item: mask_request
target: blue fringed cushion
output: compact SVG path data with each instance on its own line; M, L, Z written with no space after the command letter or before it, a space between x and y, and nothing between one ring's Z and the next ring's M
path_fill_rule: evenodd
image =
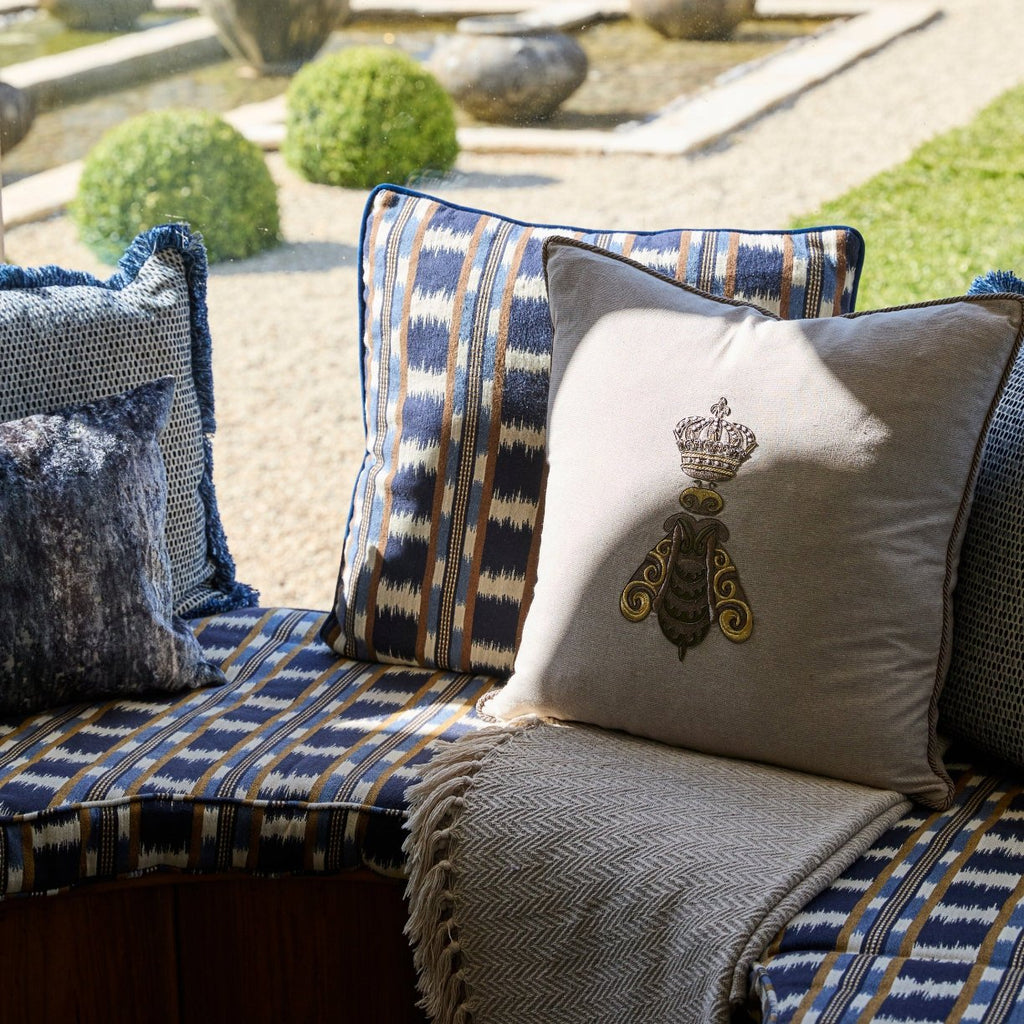
M864 253L860 234L842 227L778 233L699 230L646 232L598 231L522 223L392 186L381 186L369 196L361 236L360 291L366 451L350 510L335 601L322 636L338 652L350 657L497 674L510 673L533 581L542 491L551 330L541 259L544 237L568 233L721 296L750 300L788 319L851 312Z
M954 629L951 667L940 702L940 727L951 735L1020 766L1024 766L1024 539L1024 357L1015 364L987 435L959 565L958 582L954 597ZM971 293L1024 293L1024 281L1007 272L992 272L973 281Z
M220 522L213 485L210 437L214 429L212 370L206 302L206 256L200 240L183 225L165 225L140 235L121 259L118 272L104 283L87 274L51 266L40 268L0 267L0 421L55 411L66 405L119 393L168 374L175 378L176 388L169 424L160 442L168 477L167 543L171 561L174 609L181 616L205 614L256 603L256 592L235 580L235 570Z
M204 660L200 646L183 621L172 616L170 570L164 534L167 484L157 436L167 423L174 389L173 379L167 377L120 395L72 406L54 415L36 415L0 424L0 657L0 715L22 714L71 701L161 690L182 690L225 681L221 671Z

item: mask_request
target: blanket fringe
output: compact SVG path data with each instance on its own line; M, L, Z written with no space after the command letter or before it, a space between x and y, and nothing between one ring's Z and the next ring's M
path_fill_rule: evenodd
M408 869L409 919L405 930L414 948L414 960L421 996L420 1005L436 1024L472 1024L473 1008L463 965L453 896L455 872L452 856L457 838L457 823L465 803L465 796L487 756L540 720L529 718L509 724L489 726L462 737L438 751L424 770L422 780L409 790L410 812L406 826L409 833L404 845Z

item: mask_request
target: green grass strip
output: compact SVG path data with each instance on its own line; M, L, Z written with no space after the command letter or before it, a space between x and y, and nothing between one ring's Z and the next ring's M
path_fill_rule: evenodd
M904 164L879 174L800 220L799 226L843 222L859 229L866 240L865 264L857 304L860 310L920 301L964 293L975 276L997 268L1024 275L1024 87L1017 87L999 97L965 126L945 133L920 146Z

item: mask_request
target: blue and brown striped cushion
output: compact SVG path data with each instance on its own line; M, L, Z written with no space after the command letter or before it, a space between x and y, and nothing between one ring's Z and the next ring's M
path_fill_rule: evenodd
M719 295L746 299L787 318L827 316L852 311L863 253L861 236L848 227L772 233L707 230L646 232L598 231L526 224L384 185L371 194L364 219L359 262L366 451L350 511L334 608L325 625L324 639L345 656L466 671L510 673L532 585L541 509L551 330L541 259L543 238L568 233Z
M933 813L914 808L826 890L793 918L754 969L752 981L767 1020L777 1024L798 1024L884 1020L907 1022L1024 1020L1024 789L1019 778L984 774L962 766L950 770L956 781L956 799L948 811Z
M437 746L481 725L474 712L476 701L495 684L491 678L340 659L317 638L324 613L283 609L241 609L191 623L207 658L225 670L227 686L187 694L69 705L23 719L0 719L0 896L65 889L87 879L115 879L162 869L207 873L240 870L255 873L328 872L365 865L390 874L402 872L406 791Z

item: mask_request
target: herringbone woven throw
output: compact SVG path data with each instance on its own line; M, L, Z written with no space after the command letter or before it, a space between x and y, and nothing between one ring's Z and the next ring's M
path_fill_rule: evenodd
M793 914L826 886L909 807L898 794L764 766L702 755L611 732L576 726L530 725L491 729L465 737L434 758L413 794L409 837L411 925L425 1007L437 1023L536 1024L728 1022L730 1005L745 999L749 966Z

